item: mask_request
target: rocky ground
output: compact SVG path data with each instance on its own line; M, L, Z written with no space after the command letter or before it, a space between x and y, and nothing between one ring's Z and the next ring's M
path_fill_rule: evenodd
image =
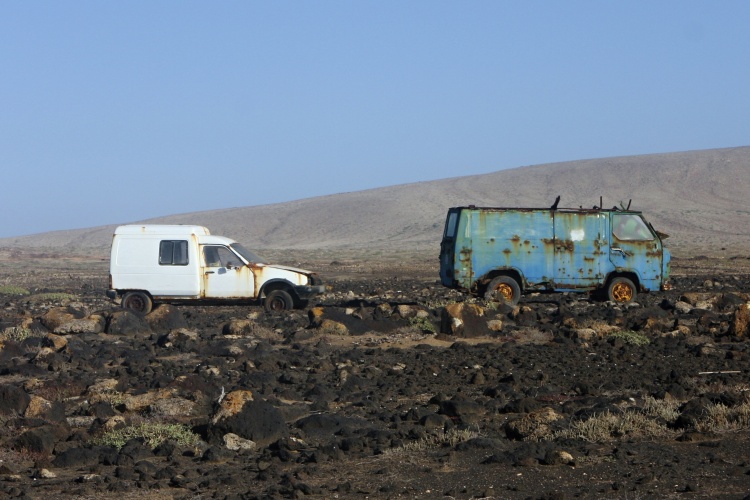
M0 497L37 498L438 498L684 497L744 498L750 490L750 259L718 260L697 258L674 261L673 291L641 295L635 304L618 305L575 293L526 296L515 309L477 301L438 285L434 259L407 266L332 261L303 264L321 270L333 289L305 310L269 315L256 305L207 306L161 305L144 318L119 309L105 299L106 264L57 263L57 267L0 265Z

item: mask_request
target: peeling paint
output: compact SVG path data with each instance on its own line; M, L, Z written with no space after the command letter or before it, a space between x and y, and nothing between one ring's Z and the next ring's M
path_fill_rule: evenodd
M628 276L643 291L661 289L669 275L669 252L665 249L659 236L637 211L590 209L479 208L471 206L449 209L449 218L455 228L452 234L445 233L441 246L441 281L446 286L481 293L482 287L498 274L515 275L524 290L589 290L604 287L609 278L616 275ZM617 238L612 231L616 223L622 239Z

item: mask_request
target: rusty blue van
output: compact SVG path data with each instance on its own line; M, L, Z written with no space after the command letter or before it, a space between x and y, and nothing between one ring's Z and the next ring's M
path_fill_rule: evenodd
M557 201L552 208L500 208L468 206L449 208L441 244L440 273L442 285L494 300L500 300L515 305L523 293L535 291L581 292L602 291L610 301L633 302L639 293L669 288L670 254L663 244L664 234L657 232L639 211L615 208L607 209L557 208Z

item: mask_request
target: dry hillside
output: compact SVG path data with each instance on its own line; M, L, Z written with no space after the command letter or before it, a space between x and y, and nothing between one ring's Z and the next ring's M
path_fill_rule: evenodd
M742 254L750 239L747 229L750 225L750 179L747 174L750 163L750 147L720 149L584 160L522 167L488 174L459 177L313 198L284 203L172 215L136 222L201 224L209 227L213 233L230 236L255 249L316 249L320 250L357 249L430 251L437 248L446 209L451 206L473 204L481 206L549 206L558 194L562 197L561 207L594 206L603 197L605 206L618 205L632 199L632 208L642 210L658 229L671 235L668 243L675 253ZM0 240L0 247L61 248L106 252L115 225L54 232Z

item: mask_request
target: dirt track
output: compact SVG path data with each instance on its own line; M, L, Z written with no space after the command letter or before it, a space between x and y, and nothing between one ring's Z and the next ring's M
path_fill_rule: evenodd
M579 295L537 295L526 297L515 311L480 303L484 316L466 318L464 330L448 333L442 325L444 306L467 298L436 284L435 260L358 263L354 261L298 262L321 271L334 288L316 304L318 317L307 310L267 316L259 306L163 306L146 318L126 318L105 299L106 263L67 262L63 265L42 259L21 269L2 261L0 285L26 288L30 295L1 295L0 330L6 332L0 353L0 418L4 423L0 444L0 497L144 498L387 497L454 498L678 497L744 498L750 488L750 349L739 319L750 298L750 260L675 259L673 291L640 296L636 306L620 306ZM189 444L168 441L152 446L134 438L119 448L96 443L110 429L134 427L143 422L182 423L199 439ZM225 435L237 434L247 449L229 450ZM99 332L92 321L65 329L64 321L101 319ZM244 397L251 401L230 410L226 401ZM23 326L29 331L26 338L10 335Z

